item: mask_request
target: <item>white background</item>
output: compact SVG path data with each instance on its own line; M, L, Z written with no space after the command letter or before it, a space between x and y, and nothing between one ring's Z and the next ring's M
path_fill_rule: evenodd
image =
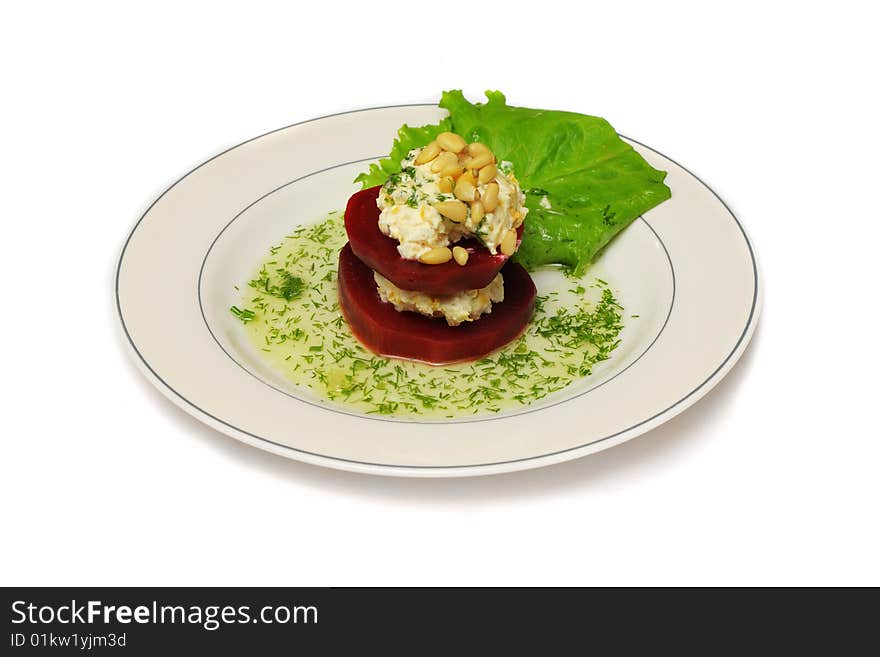
M3 380L0 584L187 585L496 584L880 584L877 312L878 194L877 23L856 3L643 3L567 4L544 2L404 3L383 12L379 3L230 3L16 3L0 24L2 167ZM690 167L725 199L751 232L763 268L766 304L758 332L743 360L709 396L668 424L625 445L568 464L516 474L468 480L393 480L325 470L274 457L213 432L170 404L141 377L123 348L112 295L113 268L128 230L154 198L191 167L237 142L300 120L352 108L436 100L444 88L462 88L474 100L486 88L503 89L511 103L605 115L618 129Z

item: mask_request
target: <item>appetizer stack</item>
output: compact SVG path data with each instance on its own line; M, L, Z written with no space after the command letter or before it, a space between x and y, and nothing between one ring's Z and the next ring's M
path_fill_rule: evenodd
M523 331L532 315L536 291L530 277L520 265L507 262L520 245L525 214L524 195L506 163L499 163L489 147L476 142L468 144L460 135L442 131L426 146L411 150L383 185L362 190L351 197L344 215L349 242L340 253L339 272L340 306L355 335L373 352L439 364L479 358L511 341Z

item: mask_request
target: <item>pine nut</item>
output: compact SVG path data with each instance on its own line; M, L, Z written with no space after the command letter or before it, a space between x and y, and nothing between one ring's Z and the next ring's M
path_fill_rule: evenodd
M473 169L479 169L487 165L495 162L495 156L490 152L485 153L481 153L470 158L466 163L466 167Z
M424 147L415 160L415 165L421 165L431 161L437 157L441 153L441 148L436 141L432 141Z
M488 164L479 170L478 181L479 185L486 184L491 181L496 177L497 173L497 167L493 164Z
M440 169L438 173L442 176L450 176L454 179L456 179L462 174L463 170L457 163L451 164Z
M463 266L468 262L469 255L468 251L464 248L459 246L455 246L452 250L452 255L458 265Z
M475 228L481 222L485 214L483 205L481 201L476 201L470 204L471 214L471 222Z
M452 259L453 255L451 250L446 247L436 247L423 254L419 259L422 263L432 265L445 263Z
M466 144L465 140L458 135L451 132L443 132L437 135L436 142L445 150L457 154L465 148Z
M452 193L454 185L454 180L450 177L443 177L437 183L439 191L442 193Z
M466 175L461 175L456 183L454 190L454 195L460 200L468 202L476 200L475 198L476 188L466 177Z
M515 253L516 249L517 233L513 230L509 230L501 241L500 247L501 253L507 256L511 256Z
M498 204L499 185L495 182L487 184L482 196L482 202L485 212L489 213L494 211Z
M447 152L443 152L436 157L432 162L431 167L432 172L437 173L446 168L452 166L458 167L458 160L455 154Z
M467 206L459 200L451 200L449 201L443 201L433 204L433 207L442 215L457 223L460 223L465 221L467 217Z
M491 153L491 151L486 145L479 142L473 142L468 145L468 152L473 156L480 154L487 153Z

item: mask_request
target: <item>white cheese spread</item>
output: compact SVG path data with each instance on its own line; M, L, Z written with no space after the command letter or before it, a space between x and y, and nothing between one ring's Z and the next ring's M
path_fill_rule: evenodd
M432 171L432 161L419 165L414 163L423 149L413 149L401 163L401 172L391 175L380 191L377 201L380 212L378 225L381 231L399 242L398 251L402 258L416 260L433 248L450 246L464 237L476 237L491 253L496 254L505 235L520 226L528 211L524 205L525 197L512 173L504 173L499 169L493 178L475 186L480 196L485 198L489 186L494 184L498 186L497 203L493 210L475 218L472 210L473 204L468 204L466 220L458 223L442 215L433 205L441 202L457 200L452 192L442 192L440 188L441 176Z
M433 296L420 292L400 289L378 273L374 271L374 277L381 300L393 304L398 312L409 311L432 317L444 317L450 326L456 326L464 322L477 320L481 315L491 313L492 304L503 301L504 297L503 276L499 273L488 286L481 289L467 290L452 295L442 296Z

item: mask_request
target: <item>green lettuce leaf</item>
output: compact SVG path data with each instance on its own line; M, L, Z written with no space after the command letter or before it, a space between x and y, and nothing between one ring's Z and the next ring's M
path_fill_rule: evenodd
M425 145L441 131L450 130L472 141L479 141L489 146L500 160L512 162L514 172L526 194L529 211L517 260L530 269L547 264L563 264L578 276L611 239L639 216L672 196L664 182L666 173L653 168L629 145L620 138L609 123L601 118L569 112L541 110L508 106L502 92L486 92L488 103L470 103L459 90L444 92L439 104L451 114L440 125L401 129L389 159L383 160L357 179L366 187L383 183L390 174L400 170L399 160L411 149Z

